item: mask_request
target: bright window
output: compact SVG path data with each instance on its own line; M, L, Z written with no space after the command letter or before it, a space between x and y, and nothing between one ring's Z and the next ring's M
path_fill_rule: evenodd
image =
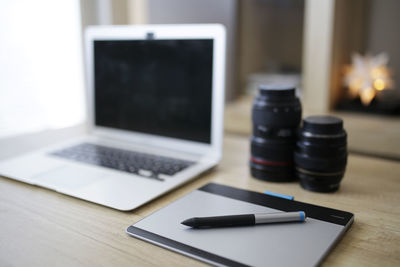
M82 51L80 6L78 0L59 1L49 0L1 0L0 5L0 138L3 137L44 130L61 128L78 124L85 120L83 60Z

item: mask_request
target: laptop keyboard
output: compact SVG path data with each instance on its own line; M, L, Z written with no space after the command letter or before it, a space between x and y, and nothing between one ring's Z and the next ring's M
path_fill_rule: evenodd
M161 156L119 149L87 143L81 144L64 149L51 153L53 155L90 164L114 169L142 176L143 177L152 178L162 180L166 177L172 176L195 163L193 162Z

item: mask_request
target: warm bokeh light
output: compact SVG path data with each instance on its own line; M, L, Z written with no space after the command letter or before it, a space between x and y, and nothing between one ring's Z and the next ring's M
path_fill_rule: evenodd
M387 71L386 67L380 66L382 67L377 67L372 69L370 73L371 73L371 77L374 79L384 76L386 76L387 72Z
M373 88L369 87L370 88L366 88L360 91L360 96L361 102L365 105L367 105L372 101L376 94L375 90Z
M363 84L363 80L360 78L356 78L352 80L349 85L350 93L353 98L357 97L359 94L359 90L362 88Z
M378 79L375 80L373 85L375 86L373 87L379 91L384 90L385 88L385 83L383 79L378 78Z
M352 58L352 65L346 67L346 73L344 79L345 84L348 88L350 97L355 98L359 96L363 105L368 105L380 91L392 87L393 82L390 77L390 72L386 65L387 65L389 58L384 52L378 55L373 57L369 55L363 56L355 53Z

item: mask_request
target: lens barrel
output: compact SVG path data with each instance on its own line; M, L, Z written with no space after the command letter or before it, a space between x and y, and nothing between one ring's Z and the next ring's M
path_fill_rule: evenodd
M259 90L259 94L255 97L252 110L253 133L251 137L251 154L250 165L251 175L256 178L269 181L291 181L295 179L294 171L293 154L296 143L297 128L301 120L301 105L299 100L295 95L295 87L288 86L260 85Z
M344 175L347 162L347 136L346 132L343 128L343 122L340 118L329 116L311 116L303 119L303 124L298 133L298 138L294 155L294 159L296 167L296 174L300 181L301 186L308 190L320 192L330 192L338 190L341 181Z

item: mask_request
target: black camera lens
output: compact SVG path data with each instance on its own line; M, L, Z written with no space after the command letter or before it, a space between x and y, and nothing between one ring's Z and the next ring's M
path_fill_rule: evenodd
M252 110L253 133L251 137L251 154L250 165L251 175L256 178L269 181L290 181L295 179L294 171L293 154L296 142L297 128L301 119L301 105L299 100L295 95L295 88L291 86L284 86L262 85L259 88L259 94L255 97Z
M301 186L306 189L319 192L330 192L338 190L341 181L345 171L347 160L347 135L343 127L343 122L340 118L329 116L311 116L303 119L303 125L299 131L294 158L296 166L296 174L300 181Z

